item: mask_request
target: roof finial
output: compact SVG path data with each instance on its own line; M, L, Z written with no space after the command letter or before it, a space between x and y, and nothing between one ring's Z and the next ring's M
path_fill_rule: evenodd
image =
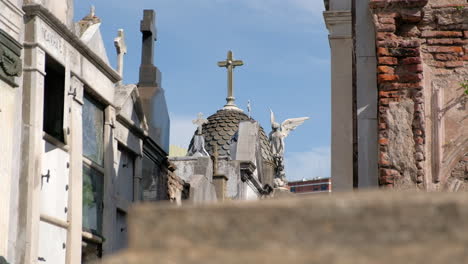
M228 80L227 79L228 89L228 94L226 100L227 102L223 109L238 109L236 105L235 106L235 101L233 83L233 71L235 67L244 65L242 60L234 60L233 58L233 54L231 50L229 50L227 54L227 60L218 62L218 66L227 68Z

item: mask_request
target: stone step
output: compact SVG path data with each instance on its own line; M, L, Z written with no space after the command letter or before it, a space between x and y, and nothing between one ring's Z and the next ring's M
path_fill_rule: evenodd
M107 263L291 263L453 263L468 263L468 195L464 193L436 193L392 192L375 191L367 192L320 195L303 198L249 202L218 203L209 205L176 207L168 205L149 204L137 206L132 210L130 220L130 246L128 250L115 258L109 258Z

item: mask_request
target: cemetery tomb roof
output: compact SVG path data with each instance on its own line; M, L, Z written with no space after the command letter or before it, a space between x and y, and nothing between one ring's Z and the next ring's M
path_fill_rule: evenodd
M232 139L238 130L240 121L255 121L240 110L222 109L206 119L208 119L208 123L203 124L202 133L205 139L205 148L211 156L214 156L215 149L213 146L217 147L219 156L231 156L231 145ZM261 148L262 160L273 163L273 158L269 141L267 136L263 128L259 125L259 133ZM189 148L189 150L193 142L193 137L189 147Z

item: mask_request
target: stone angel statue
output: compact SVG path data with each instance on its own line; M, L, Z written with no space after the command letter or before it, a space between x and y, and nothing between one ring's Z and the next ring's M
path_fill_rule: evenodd
M304 121L309 119L309 117L290 118L281 123L281 125L275 121L275 116L272 110L270 108L270 113L271 113L270 117L272 128L272 130L269 136L270 141L273 155L283 157L284 155L284 151L285 147L284 140L289 134L292 131L300 125L304 123Z
M309 117L304 117L294 118L288 119L281 123L281 125L275 121L275 117L273 112L270 108L270 115L272 130L269 135L272 153L274 157L276 165L276 175L274 183L276 187L283 187L286 183L284 168L284 157L285 145L284 140L289 134L292 131L300 125L304 123L304 121L309 119Z

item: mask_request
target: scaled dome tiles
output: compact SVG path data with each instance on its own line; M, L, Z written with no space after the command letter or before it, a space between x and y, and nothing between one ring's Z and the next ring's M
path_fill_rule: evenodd
M204 124L202 132L205 139L205 147L211 156L213 156L215 148L212 146L217 146L219 156L231 156L230 149L231 140L238 130L240 121L244 121L253 120L241 111L233 110L221 109L214 114L208 117L208 123ZM261 126L259 127L261 148L262 156L264 161L273 162L269 140ZM192 146L193 138L190 144Z

